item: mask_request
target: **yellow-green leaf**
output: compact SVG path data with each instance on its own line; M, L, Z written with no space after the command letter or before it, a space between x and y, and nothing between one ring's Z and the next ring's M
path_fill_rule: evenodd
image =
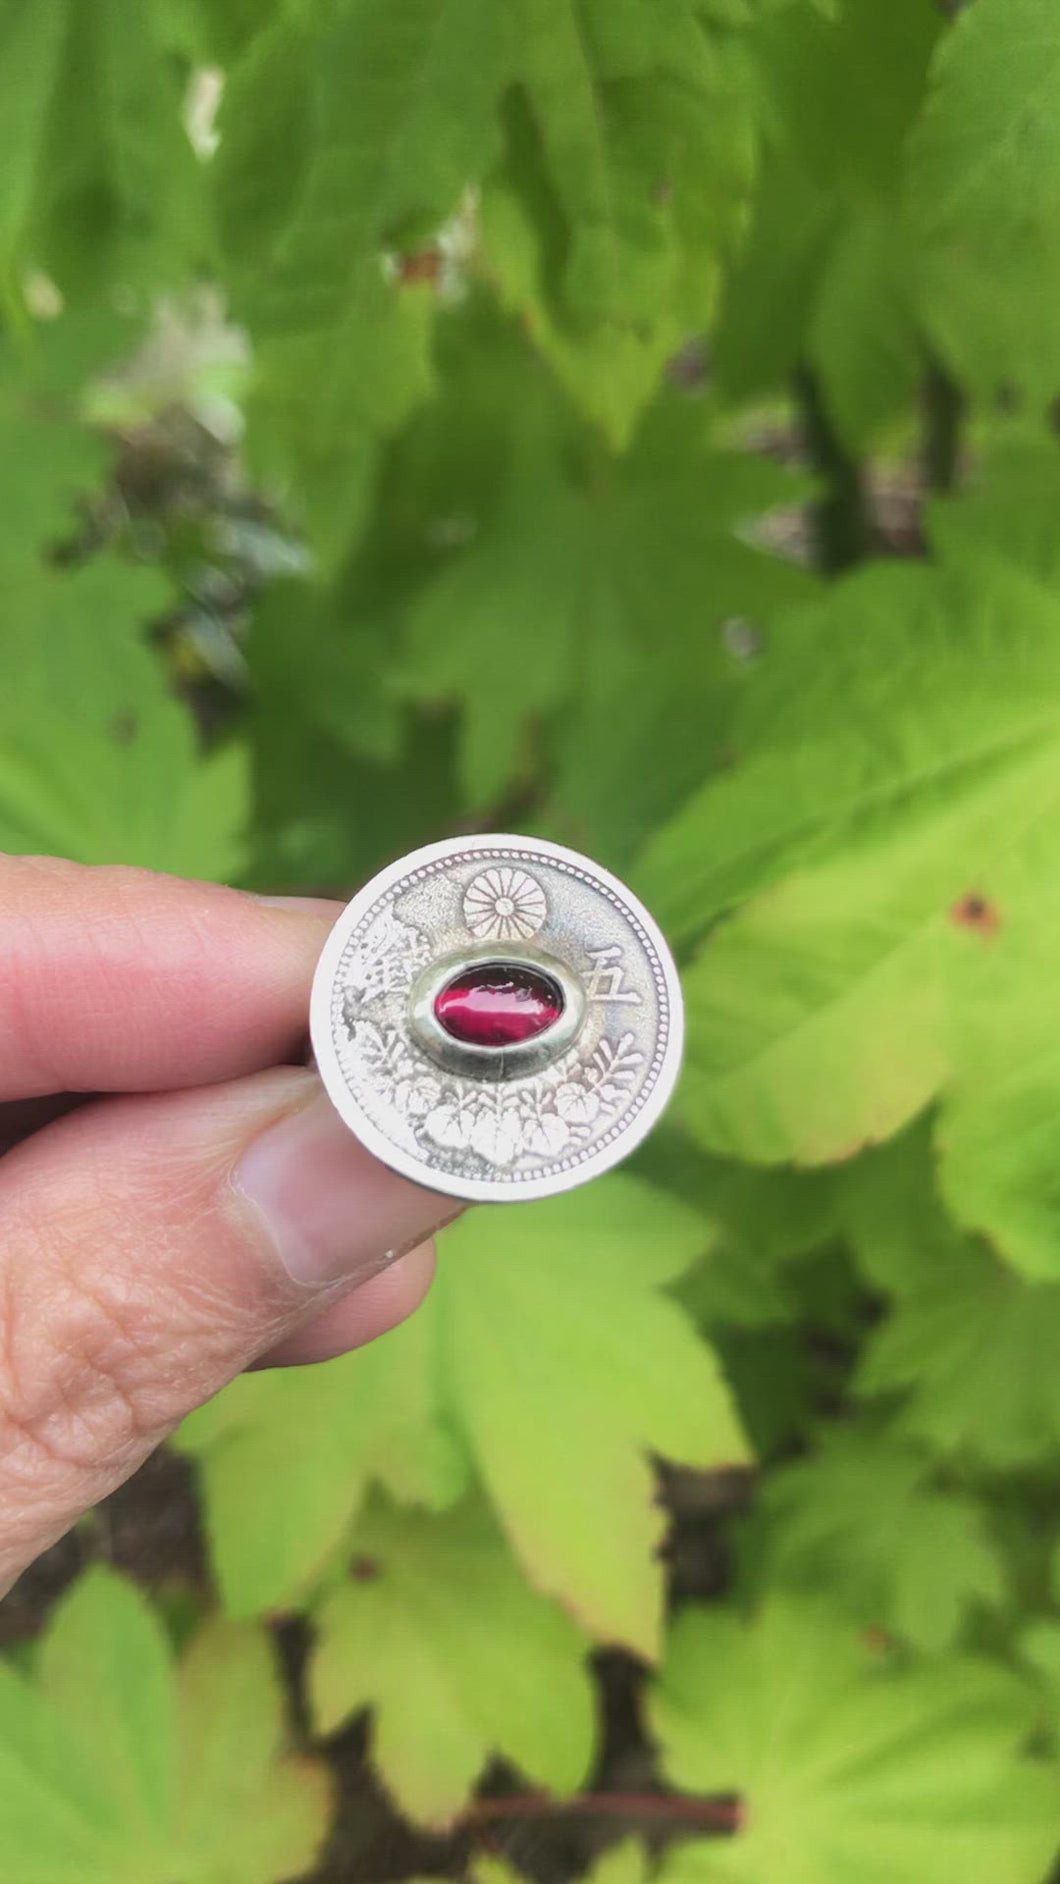
M1035 1695L1007 1671L987 1662L950 1658L909 1669L890 1664L822 1606L778 1599L752 1624L724 1611L689 1609L678 1620L650 1708L667 1780L685 1792L737 1794L741 1802L740 1826L731 1838L673 1845L661 1868L666 1884L774 1884L779 1875L789 1884L919 1884L950 1873L972 1884L1040 1884L1060 1832L1060 1814L1052 1772L1020 1756L1035 1713Z
M52 1613L34 1682L0 1666L0 1870L18 1884L174 1884L282 1884L311 1865L326 1830L330 1802L326 1778L317 1763L287 1758L282 1694L268 1643L257 1629L226 1623L207 1624L176 1668L159 1619L130 1583L98 1567L86 1573Z
M357 1524L351 1538L351 1574L331 1592L314 1614L318 1631L308 1681L316 1725L327 1733L364 1705L372 1708L372 1758L404 1812L432 1825L455 1818L488 1758L501 1754L537 1785L561 1792L572 1790L585 1778L593 1745L594 1697L584 1663L589 1643L556 1605L529 1589L489 1516L473 1504L433 1518L374 1505Z

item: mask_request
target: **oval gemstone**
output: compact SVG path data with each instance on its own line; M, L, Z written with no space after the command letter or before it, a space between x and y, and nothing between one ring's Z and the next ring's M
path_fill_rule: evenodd
M437 1019L446 1032L463 1043L486 1047L506 1047L532 1038L554 1025L563 1012L563 996L560 987L548 974L528 964L484 963L459 972L436 996L433 1007Z

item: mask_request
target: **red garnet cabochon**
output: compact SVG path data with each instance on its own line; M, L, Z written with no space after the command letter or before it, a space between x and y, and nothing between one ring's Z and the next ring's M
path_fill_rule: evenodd
M459 972L436 996L433 1010L441 1026L454 1038L471 1046L506 1047L532 1038L554 1025L563 1012L563 997L559 985L545 972L526 964L497 962L481 964Z

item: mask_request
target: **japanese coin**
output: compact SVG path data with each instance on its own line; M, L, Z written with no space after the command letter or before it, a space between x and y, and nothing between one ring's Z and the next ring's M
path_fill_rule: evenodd
M385 868L354 897L335 925L320 959L312 995L311 1028L316 1063L332 1102L353 1133L384 1163L416 1183L470 1201L508 1201L546 1197L594 1177L619 1162L644 1138L667 1102L679 1068L683 1030L680 986L667 946L649 913L616 878L583 856L552 843L506 835L479 835L425 846Z

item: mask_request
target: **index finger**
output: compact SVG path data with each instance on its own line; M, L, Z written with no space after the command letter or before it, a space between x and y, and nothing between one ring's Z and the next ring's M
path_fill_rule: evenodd
M0 1100L68 1091L143 1091L211 1084L279 1063L297 1051L306 1031L309 994L315 963L339 905L281 905L222 886L188 881L125 867L83 866L52 858L0 856Z

